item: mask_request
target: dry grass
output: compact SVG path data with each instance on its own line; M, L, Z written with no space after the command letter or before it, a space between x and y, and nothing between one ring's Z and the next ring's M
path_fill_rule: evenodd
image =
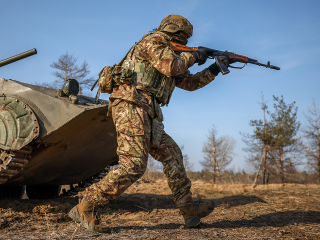
M69 198L61 198L48 201L28 200L0 201L0 239L215 239L276 239L280 238L289 239L320 239L320 186L314 185L286 184L271 184L254 188L250 185L241 184L227 185L215 185L199 181L193 182L192 190L195 197L202 199L215 199L216 207L213 213L204 219L201 227L193 229L186 229L183 224L183 220L175 206L169 189L166 182L162 180L151 182L142 179L136 183L123 195L118 199L111 202L105 209L101 210L102 221L110 227L110 234L93 234L86 231L79 225L70 220L66 214L71 207L78 202L77 197Z

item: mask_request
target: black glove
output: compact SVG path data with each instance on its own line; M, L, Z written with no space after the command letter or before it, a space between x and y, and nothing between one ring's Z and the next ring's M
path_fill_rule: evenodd
M219 61L220 61L227 67L229 67L229 65L237 61L231 59L226 55L222 55L220 56L219 57Z
M206 51L206 50L199 48L201 49L199 49L196 51L190 53L196 58L196 61L195 62L199 64L197 65L201 65L205 63L208 57L208 55Z
M225 55L222 55L218 57L220 62L226 66L227 67L229 67L230 64L236 62L236 60L233 60L229 58L229 57ZM220 69L217 63L215 61L215 63L209 66L208 68L212 74L217 75L220 71Z
M220 69L217 64L218 63L214 63L212 64L208 67L208 68L213 75L217 76L220 71Z

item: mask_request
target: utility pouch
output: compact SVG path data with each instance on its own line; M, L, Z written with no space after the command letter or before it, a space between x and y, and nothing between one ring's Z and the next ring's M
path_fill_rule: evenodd
M153 145L160 146L161 139L164 128L163 122L158 119L160 118L154 118L152 121L152 138L151 136L152 143Z
M108 93L110 94L113 90L114 84L113 75L112 77L115 67L116 67L116 63L115 65L111 67L109 66L104 67L99 74L98 84L100 92L103 93Z

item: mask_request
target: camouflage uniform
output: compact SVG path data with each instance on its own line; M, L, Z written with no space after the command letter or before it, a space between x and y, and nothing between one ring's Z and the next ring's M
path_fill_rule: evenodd
M175 87L191 91L201 88L211 82L216 77L207 69L194 75L190 74L187 69L195 63L195 57L189 53L178 55L170 49L169 43L171 39L170 33L158 32L147 34L131 49L122 65L123 73L121 79L110 96L110 112L116 127L117 135L119 162L120 166L114 169L98 183L94 184L86 190L85 198L94 205L104 205L110 200L118 197L131 185L143 175L147 167L148 153L163 164L164 173L167 178L169 186L173 194L175 203L179 206L182 198L186 195L190 195L191 182L187 177L183 163L182 153L179 147L170 136L165 133L162 123L163 119L160 104L163 106L168 104L172 93Z

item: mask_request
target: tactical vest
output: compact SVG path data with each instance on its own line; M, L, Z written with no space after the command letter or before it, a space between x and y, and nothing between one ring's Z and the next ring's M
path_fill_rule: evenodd
M147 61L145 60L140 61L136 59L132 60L134 55L139 55L139 51L136 47L138 43L129 51L127 58L123 61L121 77L122 81L127 80L127 82L130 78L130 83L138 89L142 90L155 97L159 103L163 106L168 104L175 87L175 81L174 77L168 77L162 74ZM145 35L142 39L150 35L151 34Z

